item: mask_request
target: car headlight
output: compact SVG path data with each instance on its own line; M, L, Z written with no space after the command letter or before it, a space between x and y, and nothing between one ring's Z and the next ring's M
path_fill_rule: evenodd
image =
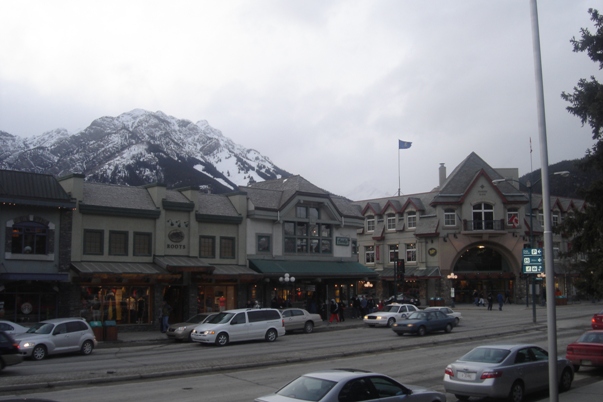
M181 327L183 326L176 328L175 332L182 332L187 328L185 327Z
M413 324L407 324L408 327L412 327L415 325Z
M202 333L205 335L214 335L215 333L215 331L213 330L207 330Z
M24 341L21 345L22 348L29 348L35 346L35 342L27 341L25 343Z
M377 316L377 319L380 320L384 318L385 317L379 316Z

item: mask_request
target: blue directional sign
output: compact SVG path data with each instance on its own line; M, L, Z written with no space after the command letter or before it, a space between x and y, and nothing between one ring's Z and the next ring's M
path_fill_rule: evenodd
M523 248L522 251L522 270L524 274L536 274L544 272L544 257L542 248Z

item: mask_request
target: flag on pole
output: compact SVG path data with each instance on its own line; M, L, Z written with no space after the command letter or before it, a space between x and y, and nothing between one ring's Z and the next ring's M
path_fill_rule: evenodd
M399 141L399 149L409 149L411 147L412 143L413 142L408 142L400 140Z

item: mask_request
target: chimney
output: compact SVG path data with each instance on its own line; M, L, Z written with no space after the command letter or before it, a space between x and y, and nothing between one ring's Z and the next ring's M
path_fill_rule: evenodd
M440 163L439 172L439 184L440 188L441 188L446 180L446 170L445 163Z

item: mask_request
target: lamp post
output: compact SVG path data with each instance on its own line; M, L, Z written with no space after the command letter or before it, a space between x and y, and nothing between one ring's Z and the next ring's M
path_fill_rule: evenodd
M446 277L451 281L451 288L450 292L451 300L451 307L455 308L455 293L454 282L458 277L458 275L457 275L452 272Z
M293 286L295 282L295 277L289 275L289 273L285 273L283 277L279 277L279 282L284 285L285 289L291 284L291 286ZM287 302L287 300L285 300L285 305Z
M542 177L532 184L529 179L525 184L528 190L529 214L529 236L530 248L534 248L533 218L533 209L532 202L533 186L539 183L542 179ZM535 278L531 277L532 287L532 303L533 323L537 323L536 314L536 296L535 291L536 287ZM524 184L516 180L509 178L504 178L502 179L498 179L492 180L493 185L497 185L502 182L514 182L520 184ZM568 177L570 173L569 171L560 171L552 173L552 175L558 175L562 177ZM528 297L526 297L526 307L527 305L527 301ZM527 276L528 280L530 280L530 276ZM527 288L526 291L527 294Z

